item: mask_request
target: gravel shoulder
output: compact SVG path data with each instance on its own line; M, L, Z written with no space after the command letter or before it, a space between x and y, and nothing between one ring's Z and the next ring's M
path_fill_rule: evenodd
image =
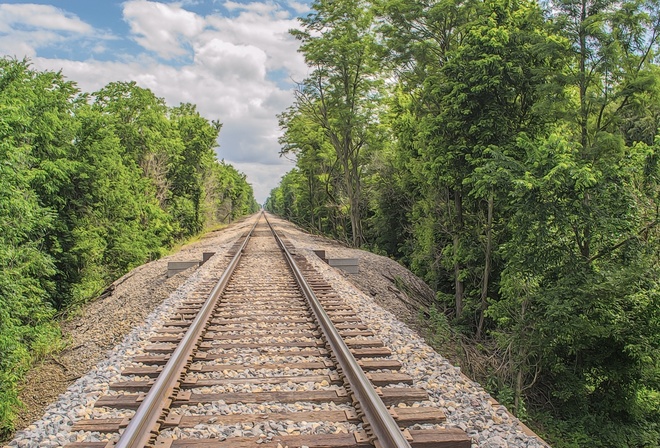
M420 314L426 313L434 298L434 292L425 282L394 260L362 250L350 248L334 240L322 236L309 234L291 222L279 219L269 214L269 219L277 224L277 228L287 232L289 237L299 247L307 250L307 255L314 254L313 250L324 250L327 258L358 258L359 270L357 274L348 274L343 271L332 269L339 275L352 284L365 294L372 298L375 303L392 313L401 321L418 333L422 333L423 329L420 324Z
M431 303L433 293L423 281L391 259L360 250L348 248L332 240L308 234L290 222L269 216L278 231L282 231L296 248L297 252L306 258L358 313L362 319L393 352L393 357L404 365L402 371L412 376L416 385L429 391L431 403L445 409L447 417L446 426L463 429L473 439L472 448L510 448L514 447L543 448L550 446L496 401L478 384L463 374L461 370L431 348L420 335L422 331L420 315ZM359 274L347 274L326 264L314 252L319 249L326 251L326 258L357 258L359 262Z
M193 275L195 268L191 268L167 279L167 264L171 261L201 261L203 252L218 252L229 248L239 236L249 228L245 220L240 220L220 230L207 233L200 240L184 246L175 253L136 268L113 283L107 296L89 303L61 323L64 340L67 344L66 348L57 354L47 358L30 370L20 385L20 399L24 405L15 424L18 429L25 428L43 415L46 409L77 380L84 375L101 360L152 312Z
M30 433L52 434L65 428L71 420L87 412L82 408L93 403L112 375L117 375L123 358L135 350L129 345L144 338L153 323L164 316L205 274L206 267L190 269L171 278L166 278L167 261L201 260L203 252L224 253L250 226L253 219L249 218L221 230L207 234L199 241L185 246L176 253L137 268L117 281L111 294L84 307L79 314L63 323L63 330L69 344L65 350L45 361L31 371L23 384L21 395L25 407L17 426L26 430L18 432L11 446L31 446ZM420 386L429 388L432 402L447 409L447 426L463 428L473 439L473 447L543 447L548 446L499 405L477 384L471 381L445 359L430 348L420 336L419 316L432 300L433 292L419 279L393 260L363 251L348 248L332 240L307 234L292 224L269 216L291 242L344 297L379 334ZM328 258L358 258L360 267L359 274L346 274L329 266L313 253L319 249L325 250ZM42 446L57 446L58 441L50 436L53 443Z

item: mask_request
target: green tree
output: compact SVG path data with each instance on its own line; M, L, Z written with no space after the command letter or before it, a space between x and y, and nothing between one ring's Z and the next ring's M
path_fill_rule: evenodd
M353 246L359 246L364 242L361 208L362 204L361 181L365 150L378 145L376 126L380 84L377 76L380 70L375 37L372 32L373 18L368 3L352 0L329 1L321 0L312 4L313 12L301 21L303 29L290 32L301 41L300 51L304 54L307 64L314 69L312 74L300 84L296 94L295 108L323 129L325 136L335 150L337 159L342 169L343 183L349 203Z
M297 216L288 217L300 225L332 235L346 241L351 241L350 237L345 233L347 229L345 223L346 219L351 219L343 211L342 203L344 202L342 184L343 180L341 168L336 156L336 152L325 136L323 128L307 116L295 109L291 108L287 112L280 115L280 127L286 131L279 140L282 147L280 152L281 156L295 155L297 170L300 180L297 188L300 201L304 201L300 208Z
M480 314L477 333L481 335L484 324L483 315L489 295L496 294L497 288L490 279L497 274L492 265L497 247L493 239L497 234L498 194L507 195L505 190L498 191L497 178L486 174L496 168L495 152L510 151L519 133L535 135L541 132L554 117L552 100L560 89L550 71L560 66L560 44L546 31L541 10L532 2L472 2L404 5L398 2L385 3L382 8L389 22L383 28L389 47L394 50L394 63L407 56L414 58L404 66L401 78L402 94L396 108L399 136L399 150L406 154L411 179L417 184L420 196L410 208L413 223L414 248L411 263L429 272L426 276L438 289L453 293L455 315L460 317L467 308Z
M156 195L162 209L167 208L171 185L168 173L178 154L183 152L182 143L168 118L168 110L164 100L155 96L149 89L141 88L134 82L112 82L100 90L92 94L94 107L108 116L121 145L124 149L127 161L131 160L143 170L144 176L151 180L156 188Z
M171 109L170 116L174 128L183 144L181 153L174 155L167 176L171 184L170 209L176 220L181 226L181 236L189 236L200 232L204 226L204 212L202 208L204 204L204 180L210 173L210 168L215 159L213 148L217 145L217 140L221 127L219 122L210 122L200 115L193 104L182 104L178 107Z
M642 279L657 278L657 198L648 186L653 184L655 151L649 143L658 126L647 127L649 114L638 107L656 94L657 70L652 61L658 44L658 9L654 2L558 2L553 10L554 19L572 46L572 61L566 78L572 85L568 92L575 100L568 104L564 125L547 141L524 141L527 160L514 178L520 208L527 212L514 214L510 223L514 240L506 248L509 265L502 275L504 305L524 298L525 316L499 322L502 330L505 322L517 322L511 341L522 358L518 362L536 365L537 388L554 404L561 404L560 417L578 421L607 446L645 446L645 438L657 440L657 414L643 410L650 403L657 405L657 383L648 373L657 365L658 347L656 343L637 345L636 341L651 341L657 327L657 284ZM629 132L639 116L647 126L643 133ZM637 143L635 135L646 143ZM529 341L540 345L529 347Z
M125 152L114 132L110 118L81 100L74 111L79 125L75 137L75 143L69 156L71 169L67 181L57 193L65 201L58 211L58 224L63 231L58 241L61 251L58 261L62 275L60 290L62 306L84 303L94 297L112 281L130 269L161 255L164 249L172 240L172 221L160 207L155 197L155 187L142 176L142 172L133 161L124 159Z
M5 103L11 106L21 116L21 121L12 123L7 128L14 145L26 156L19 158L29 176L23 177L29 181L30 195L34 194L39 207L55 217L65 204L66 199L60 192L74 169L69 156L73 146L76 129L73 100L78 91L73 83L65 80L62 74L48 71L40 72L32 69L28 61L19 61L4 59L2 91ZM56 219L42 232L41 249L50 256L56 267L55 278L57 287L49 291L48 297L57 308L63 303L60 291L70 284L66 279L65 269L59 257L62 253L61 238L65 231L65 227ZM60 279L64 281L63 286L59 284Z
M571 43L574 58L568 78L577 92L577 101L569 111L574 119L575 140L580 144L579 150L584 163L593 165L596 170L608 171L608 165L622 155L622 143L619 138L622 118L626 113L634 113L634 103L658 81L652 61L660 38L660 15L657 0L620 2L611 1L564 0L552 3L553 17L557 26ZM593 227L598 225L594 220L597 216L591 212L594 198L590 190L586 188L581 199L584 208L576 226L577 239L581 255L588 260L593 254Z
M245 174L239 172L231 165L223 161L213 163L210 168L210 173L207 178L205 191L206 195L205 201L208 205L209 223L221 223L230 222L242 216L258 211L259 207L254 198L252 187L247 181Z
M509 218L512 239L502 248L508 263L502 274L502 300L492 304L489 312L498 323L496 334L501 344L510 348L517 371L516 386L518 393L534 384L530 398L542 397L558 411L556 416L574 423L602 446L647 446L643 440L657 438L657 417L651 409L658 404L656 369L658 356L658 316L660 304L657 300L658 234L653 225L637 232L642 222L647 222L649 209L642 209L637 205L655 200L634 187L647 182L644 167L655 150L632 148L616 162L610 173L594 172L592 166L584 166L574 144L555 134L545 142L520 141L529 158L511 178L511 195L520 210ZM578 199L588 188L597 198L599 219L593 229L598 238L592 246L595 253L590 259L583 259L576 227L583 206ZM578 437L579 429L568 437Z
M17 382L29 367L33 358L45 355L57 345L59 338L59 330L51 321L54 314L49 295L54 286L50 278L55 271L52 257L44 250L46 235L53 226L53 216L40 202L30 183L40 174L32 145L34 137L29 131L32 121L30 104L26 104L40 92L32 90L38 76L29 66L29 62L10 59L0 59L0 437L7 435L13 428L13 420L18 404Z

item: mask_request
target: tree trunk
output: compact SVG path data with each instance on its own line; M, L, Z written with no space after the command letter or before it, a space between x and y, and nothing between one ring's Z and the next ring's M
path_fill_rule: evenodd
M315 191L314 174L311 169L308 175L308 184L309 196L310 210L311 228L314 229L315 227Z
M351 215L353 230L353 243L354 247L361 247L364 241L361 218L361 184L357 164L357 160L353 161L352 171L353 196L351 199Z
M352 230L352 241L353 247L359 248L361 245L363 240L362 233L362 226L361 222L360 213L359 197L352 197L350 201L351 207L350 213Z
M360 204L360 183L359 174L357 171L357 160L352 160L349 156L351 150L349 146L352 142L347 138L344 149L344 153L342 159L342 163L344 171L344 180L346 187L349 200L352 237L352 247L360 247L363 241L361 217Z
M514 365L517 371L516 376L514 394L514 414L518 416L522 399L524 375L523 369L525 364L525 354L523 344L520 344L518 348L517 359ZM527 299L524 299L521 305L521 321L524 319L526 312ZM521 334L522 338L524 338L525 334Z
M516 379L514 395L514 414L518 415L522 397L523 375L522 366L518 366Z
M588 141L588 125L587 90L587 84L588 84L586 68L587 54L587 31L585 28L585 23L587 19L587 4L586 0L582 0L581 11L579 35L580 54L579 55L579 89L580 111L581 142L583 151L587 151Z
M460 242L460 236L463 230L463 217L462 196L460 190L454 190L454 199L456 215L456 229L454 230L453 241L455 288L455 299L456 317L461 317L463 310L464 286L463 282L460 278L461 265L459 260Z
M478 327L476 333L476 339L481 339L484 323L484 315L487 308L487 303L489 280L489 276L491 269L492 234L494 199L493 194L490 194L488 201L487 221L486 234L486 240L485 261L483 279L480 300L480 315Z

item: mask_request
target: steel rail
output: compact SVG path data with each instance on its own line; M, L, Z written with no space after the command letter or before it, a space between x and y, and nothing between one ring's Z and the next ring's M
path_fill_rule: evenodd
M279 245L285 254L285 258L296 278L302 291L311 307L328 342L336 357L339 364L347 378L351 388L381 448L411 448L410 444L382 401L359 365L323 307L282 241L264 213L265 218Z
M177 385L180 380L182 370L189 361L192 353L196 346L216 305L220 295L224 290L240 259L243 251L261 217L259 217L209 295L207 299L176 349L132 418L116 444L114 448L142 448L148 444L152 437L153 432Z

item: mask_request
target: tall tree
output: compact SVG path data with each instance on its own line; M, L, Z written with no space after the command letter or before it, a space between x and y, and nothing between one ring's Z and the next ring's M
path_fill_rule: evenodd
M181 227L180 236L189 236L200 232L204 226L203 218L204 180L210 173L211 164L216 160L213 148L217 146L217 140L221 127L220 122L210 122L199 114L194 105L190 104L183 104L170 110L170 117L173 127L182 143L181 152L173 154L174 163L170 163L167 176L170 181L170 207Z
M300 51L304 54L307 63L313 70L312 74L300 84L296 94L295 108L319 125L334 149L341 168L350 209L352 240L353 246L360 246L364 241L361 205L362 199L361 173L364 160L364 151L377 144L374 132L378 107L379 89L378 73L380 69L373 27L373 17L368 3L360 0L342 0L334 1L320 0L312 4L313 12L301 21L303 29L290 32L301 41Z
M499 204L506 200L507 190L501 188L501 182L497 174L502 153L519 161L515 142L521 137L546 135L550 125L558 117L553 112L562 89L555 72L562 67L562 46L556 43L556 37L544 30L543 15L536 3L528 1L491 0L480 4L472 20L465 24L463 40L447 54L447 60L441 69L439 79L430 81L441 94L441 109L433 125L441 124L442 128L436 131L440 147L429 151L430 172L445 180L444 185L454 199L453 253L456 282L462 277L455 263L468 268L476 261L483 264L474 275L478 278L479 322L476 334L481 337L489 293L497 290L489 284L496 245L494 235L501 232L493 226L498 222L496 214L507 212ZM466 251L466 240L476 238L483 240L482 255L466 252L461 262L461 251ZM456 286L456 311L459 316L463 304Z
M112 82L93 94L94 107L108 115L122 146L125 150L127 160L131 160L141 168L145 176L151 180L156 188L156 194L162 208L166 208L171 185L167 175L174 158L182 152L182 143L177 137L168 118L168 111L164 100L155 96L149 89L141 88L134 82Z
M19 405L18 398L17 382L29 367L31 360L47 353L59 340L59 332L52 320L55 311L50 302L50 294L54 287L51 277L55 271L53 259L44 248L47 234L54 227L53 214L39 202L39 197L31 186L31 182L38 173L37 161L31 143L31 109L28 103L40 94L36 87L38 74L31 69L26 61L0 59L0 438L4 437L13 429L12 422Z
M323 128L309 117L296 109L292 108L280 115L280 127L286 130L279 141L282 146L280 155L286 157L294 156L301 177L300 194L301 200L307 201L307 206L301 208L302 216L290 217L298 223L329 234L346 241L351 241L344 231L348 230L341 224L344 220L344 216L339 216L344 210L341 196L336 193L343 191L341 187L342 181L341 170L334 149L326 137Z
M422 197L410 211L416 217L412 236L419 238L416 264L436 267L430 277L441 291L452 287L455 315L461 317L466 306L472 313L476 294L480 317L477 331L483 328L483 314L489 295L497 292L497 286L492 285L494 255L498 201L497 181L493 180L486 187L483 166L494 163L494 153L510 150L520 133L539 134L552 118L553 80L549 73L558 65L558 46L544 29L543 16L536 3L513 1L462 2L416 3L384 2L383 11L389 22L383 28L388 46L394 50L394 62L410 57L400 75L402 89L410 98L401 119L408 122L399 142L412 149L406 151L416 163L408 163L418 180ZM404 117L411 113L415 121ZM483 240L483 247L474 244Z
M75 114L78 125L70 157L71 172L67 180L58 193L65 203L58 210L57 220L63 231L59 239L62 251L58 259L61 268L66 274L66 283L61 283L62 305L67 307L84 303L94 297L115 279L132 268L161 255L164 249L172 240L172 219L160 208L155 196L155 188L133 161L125 159L125 152L114 132L111 117L103 114L83 100L76 102ZM63 288L68 282L70 289Z
M566 116L548 139L519 139L519 143L525 154L511 179L509 199L517 205L508 222L512 237L503 251L508 263L502 274L502 298L491 315L498 320L498 332L507 329L521 375L536 383L535 391L560 410L561 417L580 422L609 446L644 446L643 438L652 438L653 413L643 410L658 384L647 377L658 356L658 343L646 343L657 328L657 282L641 280L657 277L657 202L647 187L655 169L653 147L636 143L625 131L630 128L630 117L640 114L639 104L649 100L657 80L651 57L657 52L658 10L649 2L611 2L569 1L555 3L553 18L572 47L567 92L574 101L566 103ZM519 377L516 392L522 390ZM633 341L645 341L642 347Z

